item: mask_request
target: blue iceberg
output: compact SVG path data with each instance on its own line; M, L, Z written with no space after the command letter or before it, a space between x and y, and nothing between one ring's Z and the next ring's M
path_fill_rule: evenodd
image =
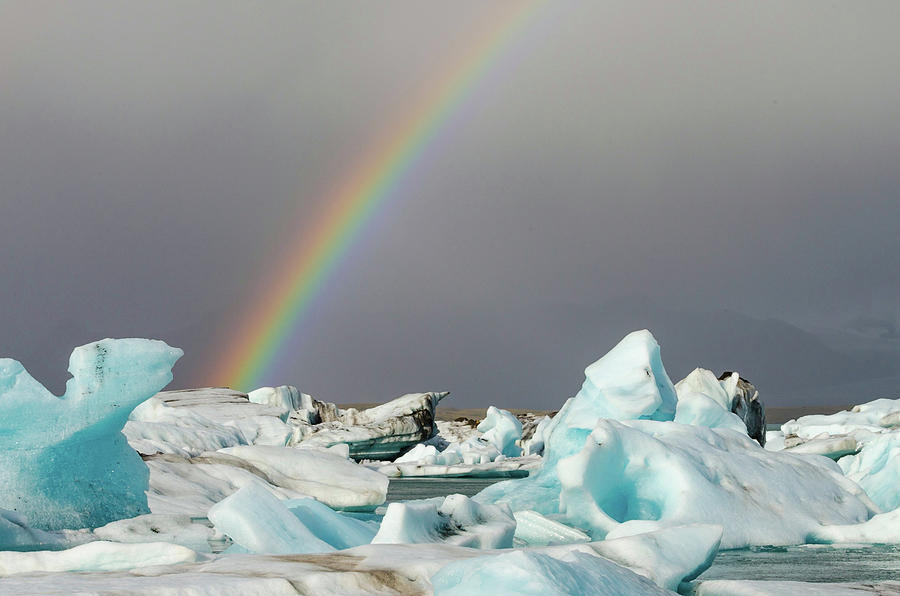
M102 526L113 521L148 513L147 495L149 472L141 457L130 447L121 431L131 411L139 404L155 394L172 380L171 368L184 352L160 341L141 339L106 339L73 349L68 369L72 376L62 397L56 397L30 375L17 360L0 358L0 507L24 516L32 527L45 530Z

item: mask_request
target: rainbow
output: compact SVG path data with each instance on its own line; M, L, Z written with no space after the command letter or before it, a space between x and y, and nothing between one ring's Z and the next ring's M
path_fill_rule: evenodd
M205 381L242 389L251 389L256 387L296 328L313 302L374 213L386 202L407 173L411 171L417 159L435 140L446 124L471 95L545 0L535 0L516 4L503 12L497 22L491 22L473 44L461 53L426 86L396 125L390 127L365 153L322 201L327 207L314 221L309 234L295 235L296 239L276 262L269 280L261 286L266 290L245 312L229 340L223 343L225 348L204 376Z

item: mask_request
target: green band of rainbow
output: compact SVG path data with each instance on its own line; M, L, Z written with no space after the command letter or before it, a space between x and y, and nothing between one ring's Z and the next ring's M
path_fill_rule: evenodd
M370 147L363 158L325 199L326 209L316 220L308 235L301 235L286 251L274 270L278 273L246 314L205 377L205 381L249 390L257 386L281 349L294 332L310 305L372 215L390 195L421 153L429 146L442 127L473 92L520 30L530 21L543 0L515 3L505 10L498 22L489 25L484 34L430 84L397 126L390 127L388 133Z

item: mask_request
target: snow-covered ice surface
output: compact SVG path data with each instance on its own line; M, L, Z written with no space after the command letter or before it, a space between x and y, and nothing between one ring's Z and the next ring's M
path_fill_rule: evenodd
M50 530L101 526L111 521L149 512L146 495L148 476L146 467L121 432L132 409L156 393L172 380L172 366L184 352L162 342L142 339L106 339L76 348L72 351L68 369L72 376L62 397L54 396L28 374L19 362L11 359L0 359L0 507L23 515L33 527Z
M576 594L593 594L614 596L667 594L671 593L631 571L602 558L579 552L572 552L556 557L547 554L518 550L507 553L491 555L455 562L444 567L431 578L435 595L464 596L475 594L516 594L534 596L566 596Z
M562 561L563 575L577 582L555 588L567 594L596 593L590 585L618 587L617 594L671 594L659 585L674 585L704 570L714 544L695 545L670 557L653 548L654 534L603 543L580 544L522 550L480 550L441 543L421 544L374 544L326 554L264 555L199 555L183 547L155 544L113 545L98 543L60 553L9 553L23 572L0 579L0 590L17 594L100 593L161 594L295 594L299 593L334 594L429 594L437 588L431 580L451 564L471 560L481 560L485 575L503 573L503 562L496 559L513 553L523 553L529 559ZM520 593L525 577L510 585L486 584L492 593ZM79 569L82 573L62 575L43 572L64 568ZM628 559L642 557L641 564L630 569ZM551 581L554 575L535 577L535 581ZM663 542L676 538L675 528L669 538L658 537ZM108 557L96 556L105 548ZM100 569L119 570L100 574Z

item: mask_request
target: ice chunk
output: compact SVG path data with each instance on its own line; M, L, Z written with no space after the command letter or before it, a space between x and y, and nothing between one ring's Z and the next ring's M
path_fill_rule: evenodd
M900 543L900 507L890 512L877 515L865 522L857 524L824 526L813 531L808 538L809 543L857 543L896 544Z
M731 411L731 398L722 383L711 371L701 368L697 368L684 379L675 385L678 399L674 421L679 423L716 428L728 428L741 432L746 432L746 426L743 420Z
M116 521L94 530L94 535L101 540L130 543L164 542L181 545L199 552L211 552L209 542L217 537L215 531L205 520L195 521L190 516L182 515L148 514L129 519Z
M549 426L552 419L548 416L543 416L537 423L532 434L527 441L523 439L523 451L524 455L541 455L544 450L547 432Z
M534 511L526 510L514 512L516 527L514 537L516 544L526 546L545 546L561 544L569 544L590 541L590 536L581 531L554 520L548 518Z
M846 475L859 484L882 511L890 511L900 507L900 432L895 431L868 442L857 455L840 458L839 464Z
M263 387L250 392L248 398L250 402L268 406L280 412L280 416L283 421L287 420L292 411L299 409L304 403L308 403L311 399L309 395L301 394L297 388L293 386L280 386L275 388L271 387Z
M569 596L575 594L587 594L616 596L670 594L647 579L604 558L582 552L570 552L557 557L547 554L517 550L505 554L484 556L452 563L443 568L431 578L435 595L508 594L543 596Z
M288 487L313 497L334 508L372 508L385 502L389 480L386 476L332 453L309 449L261 446L239 446L220 450L224 454L234 456L252 464L278 486Z
M592 544L594 550L603 556L612 560L653 581L659 586L675 591L682 582L693 580L710 567L718 551L723 531L721 526L705 524L694 524L682 526L664 527L630 536L610 539Z
M312 426L304 421L321 419L321 409L316 416L306 408L290 419L298 426L291 442L296 444L301 442L318 447L327 447L341 443L349 445L351 457L358 460L367 459L391 460L395 458L407 449L434 436L436 428L434 417L438 402L447 396L448 392L431 392L405 395L382 405L360 411L353 408L335 411L328 416L329 420Z
M183 457L193 457L205 452L248 443L242 431L234 425L227 425L218 423L205 417L193 408L168 406L161 394L144 402L134 410L125 426L124 431L130 445L143 455L151 455L159 453L177 454Z
M251 444L284 446L294 430L282 420L283 408L251 402L246 394L222 388L207 388L190 390L163 392L137 407L132 413L124 431L131 445L143 455L163 453L179 455L183 457L195 457L205 452L233 446Z
M731 411L744 421L747 434L761 445L765 447L766 433L766 419L765 408L759 397L759 393L754 385L735 372L725 372L720 378L724 387L731 398Z
M834 436L825 436L820 439L814 439L785 450L792 453L818 454L834 460L838 460L844 456L856 453L858 449L858 443L853 437L844 435L838 435Z
M159 542L155 543L125 544L101 541L96 541L60 551L16 552L0 552L0 576L28 573L47 573L73 571L123 571L136 568L160 565L173 565L198 561L199 557L197 553L183 546Z
M229 536L235 543L253 553L284 554L296 554L329 552L335 550L333 546L318 538L278 499L273 495L260 483L254 482L245 486L210 509L207 516L218 530Z
M26 519L14 512L0 509L0 550L32 549L41 547L50 548L66 543L65 539L56 533L46 532L29 526Z
M620 422L601 420L580 453L559 463L558 472L562 487L560 509L576 526L592 529L597 537L630 520L654 520L668 525L710 522L724 527L723 548L803 543L810 531L822 525L859 523L869 518L870 502L856 485L846 480L834 463L816 456L799 456L763 450L746 436L732 431L649 421Z
M591 428L599 418L609 418L619 420L646 419L659 420L673 420L677 401L675 391L662 363L659 346L649 330L631 332L603 357L586 368L584 383L581 390L558 416L559 422L579 428Z
M376 522L356 519L346 514L337 512L312 498L301 498L282 502L315 536L339 550L369 544L377 533L380 525Z
M786 436L794 435L804 440L808 440L818 437L823 434L832 435L854 435L859 441L856 431L867 431L869 435L887 432L890 427L882 426L882 420L896 412L900 412L900 399L879 399L867 403L854 406L851 410L828 415L811 415L792 420L782 425L782 430Z
M457 545L483 549L512 547L516 523L511 511L505 506L481 505L462 495L456 494L447 497L415 501L391 503L388 507L378 533L373 540L372 544L415 543L444 542Z
M101 526L108 522L149 512L146 494L149 472L139 455L130 447L121 431L133 408L156 393L172 380L171 368L183 352L160 341L140 339L107 339L76 348L70 357L69 372L73 375L62 398L55 397L27 373L18 361L0 358L0 507L24 514L35 527L47 530Z
M659 420L673 420L677 401L675 391L661 361L659 347L649 330L630 333L608 353L586 369L583 387L575 397L568 400L546 428L543 466L526 479L501 482L487 488L476 496L477 501L489 503L506 502L516 511L530 509L545 515L559 513L560 484L556 469L558 461L579 452L599 419L611 418L617 419L648 418Z
M494 446L502 454L508 457L517 457L522 455L522 449L515 443L522 437L522 424L514 415L505 410L490 406L487 410L485 419L477 426L477 430L483 433L483 438Z

